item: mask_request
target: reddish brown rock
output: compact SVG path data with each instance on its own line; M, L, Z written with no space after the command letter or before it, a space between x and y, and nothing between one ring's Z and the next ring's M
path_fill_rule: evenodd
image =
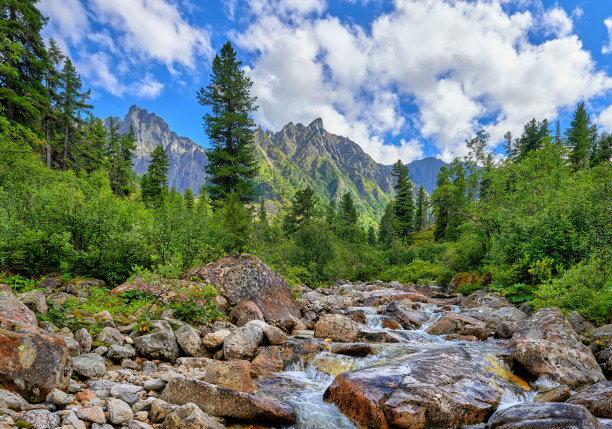
M17 390L28 400L44 400L47 394L55 388L62 390L66 389L72 372L70 356L66 343L62 337L34 328L27 329L23 328L18 333L0 329L0 383L9 388Z
M257 306L253 301L249 301L240 303L230 311L232 312L230 314L231 323L239 327L246 325L250 321L256 320L263 321L264 319L263 315L260 310Z
M268 375L272 373L282 371L289 366L295 364L300 363L306 366L314 359L316 355L323 351L323 347L316 341L312 339L306 341L292 342L279 346L272 346L262 347L257 355L251 363L251 369L258 375Z
M286 280L279 274L273 271L257 257L247 254L228 256L205 266L195 268L183 274L182 279L189 280L193 278L200 279L210 284L218 285L223 296L232 306L244 301L253 301L261 311L266 321L278 321L289 316L300 317L300 313L292 293Z
M322 317L316 322L314 330L314 336L318 338L329 338L335 341L348 342L354 342L359 332L359 325L350 318L339 314L327 314Z
M579 405L575 405L564 403L553 403L537 402L535 403L526 403L520 404L495 412L488 421L486 427L488 429L567 429L571 428L582 429L600 429L601 427L597 420L593 417L585 407Z
M372 346L370 344L361 342L362 343L353 343L333 344L330 348L330 352L336 354L359 357L364 357L374 353Z
M199 357L193 358L179 358L176 362L189 368L196 368L204 370L205 375L196 377L202 381L219 386L237 390L252 394L254 393L254 386L251 377L251 366L250 362L243 360L220 361L212 359Z
M412 301L411 297L416 297L417 295L421 296L416 292L405 292L392 289L387 289L383 290L378 290L366 293L364 303L365 306L375 306L387 304L393 301L400 300L410 300Z
M37 321L35 313L28 308L24 303L19 300L9 291L0 291L0 328L11 330L23 326L28 326L33 327L37 326Z
M447 335L451 334L472 335L479 337L473 333L478 333L482 336L482 331L485 327L485 323L472 317L456 313L449 313L444 314L439 320L426 329L426 332L432 335Z

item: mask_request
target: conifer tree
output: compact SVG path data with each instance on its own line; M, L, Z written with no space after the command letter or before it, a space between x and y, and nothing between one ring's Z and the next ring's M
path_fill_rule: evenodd
M395 214L399 235L403 238L408 238L414 226L413 222L414 206L412 190L412 183L410 179L408 167L399 160L393 165L392 176L396 179L395 188L397 193L394 205Z
M373 226L370 226L368 229L367 237L367 241L370 246L376 246L377 242L377 239L375 230Z
M260 224L265 227L269 227L269 223L265 206L265 203L263 199L262 199L259 206L258 213L258 219Z
M192 192L190 188L188 188L185 192L184 197L185 203L185 207L189 213L193 212L195 205L195 200Z
M295 194L289 211L284 218L283 227L284 232L288 235L292 234L303 225L310 221L314 217L315 213L316 202L317 200L312 187L309 186L302 190L297 190Z
M567 142L572 148L569 158L571 165L577 170L585 166L587 162L589 153L589 149L592 133L590 116L586 111L584 102L580 102L575 111L570 126L566 132Z
M524 131L520 138L518 139L517 144L518 153L517 160L522 160L531 152L540 149L549 137L548 122L545 118L541 123L534 118L524 126Z
M434 238L436 241L447 240L447 231L449 223L452 201L452 184L450 178L450 172L447 166L443 166L438 173L436 187L433 194L433 202L435 219Z
M460 161L456 160L451 164L451 174L453 175L452 184L452 203L451 201L446 237L449 240L456 241L459 236L459 227L463 224L464 220L463 212L467 203L466 192L466 186L465 171L463 165Z
M427 196L423 187L424 186L420 186L418 192L417 197L417 201L415 215L415 230L418 232L422 231L426 227L427 221L427 206L428 208Z
M612 158L612 135L603 133L599 138L594 148L590 161L591 166L595 166L604 162L609 162Z
M241 62L236 59L236 53L230 42L227 42L213 60L211 82L206 88L201 88L197 95L200 104L211 107L211 112L204 116L204 127L213 147L207 152L208 162L205 168L208 174L207 191L213 201L224 199L230 194L235 193L241 201L247 203L252 201L256 193L254 182L258 169L253 140L254 121L248 116L258 107L254 105L256 98L250 96L251 80L241 68Z
M340 224L345 225L356 225L358 217L357 212L352 196L351 192L346 192L343 196L340 203L338 214L338 220Z
M148 184L147 199L148 200L154 203L159 202L162 196L164 190L168 185L167 175L169 166L169 158L163 146L159 145L153 151L147 169Z

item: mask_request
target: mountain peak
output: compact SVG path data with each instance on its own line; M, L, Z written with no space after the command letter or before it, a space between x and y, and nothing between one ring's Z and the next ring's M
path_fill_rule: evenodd
M315 130L322 130L324 129L323 122L321 118L318 118L314 120L308 125L308 128L314 131Z

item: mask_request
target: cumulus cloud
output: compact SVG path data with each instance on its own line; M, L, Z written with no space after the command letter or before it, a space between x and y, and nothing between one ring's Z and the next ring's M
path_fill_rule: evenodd
M238 45L255 56L248 70L254 81L253 91L261 108L256 114L256 121L275 130L290 121L308 122L321 116L328 131L351 137L379 162L392 163L400 157L406 162L422 154L422 145L413 139L404 139L399 147L383 144L386 137L410 132L432 140L446 161L466 153L464 142L482 127L488 128L494 142L501 141L506 131L519 132L531 117L554 120L558 110L594 96L612 87L612 79L596 69L593 60L573 31L572 17L559 7L524 10L511 14L504 9L505 0L492 0L484 2L429 0L395 0L393 10L375 17L368 28L346 23L322 11L323 1L309 0L299 14L290 18L265 6L263 0L251 0L253 18L248 28L234 37ZM406 117L405 104L414 104L417 110L413 117ZM531 42L530 35L534 32L547 36L540 42ZM293 4L288 0L280 0L277 4Z
M608 54L612 52L612 17L609 17L604 20L604 25L606 26L608 33L608 37L609 39L607 43L602 48L602 53L604 54Z
M597 122L607 133L612 133L612 106L610 106L606 108L598 115Z

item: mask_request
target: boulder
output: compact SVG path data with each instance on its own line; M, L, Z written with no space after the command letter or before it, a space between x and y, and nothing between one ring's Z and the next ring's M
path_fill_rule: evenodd
M421 295L416 292L408 292L400 291L392 289L387 289L385 290L377 290L370 292L366 293L363 305L368 306L375 306L388 304L393 301L400 300L408 300L416 302L426 302L426 297L422 296L422 299L417 299L413 300L417 295Z
M88 330L84 328L82 328L77 331L75 335L75 339L79 345L81 354L85 354L91 352L92 342L92 338Z
M247 322L256 320L260 321L264 321L264 317L261 311L253 301L249 301L240 303L230 311L230 319L233 324L239 327L246 325Z
M272 346L262 347L251 363L251 369L258 375L263 376L282 371L291 365L300 364L306 367L324 348L316 341L312 339L306 341L292 342L279 346Z
M331 353L344 355L358 357L364 357L374 353L374 351L371 345L367 343L359 342L361 343L351 343L333 344L330 349Z
M44 294L39 290L36 289L31 291L22 293L17 296L18 299L26 305L29 309L35 313L39 313L47 316L48 310L48 306Z
M545 388L540 389L534 399L534 402L563 402L568 399L571 393L569 387L562 385L553 387Z
M77 277L66 282L65 287L67 293L74 295L78 297L88 297L94 287L104 287L107 285L103 280L86 278Z
M203 345L208 349L212 351L219 349L223 344L226 338L231 335L231 331L225 329L221 329L221 330L211 333L206 334L202 339Z
M200 279L209 284L219 285L221 295L227 300L230 305L236 305L241 302L248 301L253 301L261 311L266 321L280 320L288 316L300 317L300 313L294 297L286 280L279 274L273 271L258 258L248 254L241 254L228 256L205 266L195 268L183 274L182 279L188 280L194 277Z
M281 345L287 343L287 335L279 328L270 325L265 322L257 320L252 320L247 323L247 325L252 325L259 326L262 330L264 334L264 339L271 345Z
M219 423L210 416L205 413L196 405L192 403L187 403L166 417L162 426L162 429L225 429L225 426Z
M393 302L385 307L385 314L391 316L395 317L404 328L409 329L416 329L420 328L422 324L427 322L429 319L428 315L419 311L410 309L397 304L397 302Z
M43 289L44 289L48 292L53 292L58 290L62 286L61 275L59 274L50 274L45 277L42 283L37 287Z
M590 347L597 361L605 374L608 378L612 377L612 324L602 326L591 331L591 339L592 341Z
M121 346L116 344L112 344L109 348L108 352L106 353L107 357L115 361L120 361L124 359L128 359L133 357L137 354L134 349L131 345L127 344L126 346Z
M62 391L58 389L53 389L46 397L46 401L60 406L64 406L72 403L75 399L74 395L69 395Z
M128 421L132 419L134 416L130 406L125 402L119 399L108 399L106 402L109 415L109 422L115 425L119 425Z
M96 353L88 353L73 358L72 362L75 373L84 378L98 378L104 376L106 369L104 358L100 355Z
M486 425L486 429L566 429L570 428L579 429L599 429L600 426L596 419L592 416L586 408L582 406L563 403L554 403L538 402L536 403L526 403L515 405L505 409L497 411L492 415Z
M359 325L350 318L346 316L338 314L327 314L322 317L316 322L314 330L314 336L318 338L329 338L335 341L346 342L354 342L359 334Z
M603 381L593 385L583 388L577 392L578 393L565 402L567 403L581 405L585 406L595 417L612 419L612 381Z
M112 327L104 327L96 337L96 342L107 344L107 345L116 344L121 346L124 342L123 334L116 329Z
M155 332L134 338L134 345L139 355L147 358L164 360L173 362L179 357L179 347L174 334L168 322L164 321L154 321L152 324Z
M15 297L11 292L0 290L0 329L12 330L23 326L28 327L37 327L37 321L35 313L31 310L22 302Z
M163 400L155 399L151 401L149 414L152 421L157 422L163 421L168 415L180 408L178 405L169 403Z
M449 335L453 334L458 335L473 335L479 339L484 340L488 337L489 332L486 328L485 323L472 317L457 313L448 312L425 330L426 333L433 335Z
M181 348L187 355L192 356L200 356L204 353L205 354L206 352L203 347L199 334L194 328L189 325L185 324L175 331L175 336L177 341Z
M76 413L77 417L83 420L99 424L106 424L106 417L103 410L101 406L92 406L90 407L86 407L77 409Z
M296 418L292 407L284 403L254 396L240 391L217 386L196 379L177 377L168 383L160 398L164 401L179 405L183 405L192 402L196 404L204 412L212 416L228 418L234 420L265 425L291 425L295 423Z
M0 408L7 408L15 411L19 411L22 405L26 405L28 402L22 397L18 394L8 391L9 390L0 389Z
M204 371L204 375L198 375L197 378L208 383L245 392L252 394L254 393L254 386L251 377L251 365L249 361L243 360L220 361L207 358L180 358L176 361L179 365L183 365L189 368L197 368Z
M223 347L224 355L226 359L242 359L251 360L253 357L255 352L263 340L263 331L259 326L253 325L248 325L237 329L225 339Z
M44 409L36 409L25 412L21 417L20 420L28 425L27 427L33 429L53 429L59 427L60 421L59 417L48 410Z
M23 395L27 400L44 400L47 394L55 388L62 390L67 388L72 372L69 352L63 337L34 328L22 329L18 332L12 332L0 329L0 384ZM2 302L0 297L0 307Z
M569 323L558 309L554 308L540 309L528 320L521 324L513 336L515 347L512 355L514 360L534 377L546 375L561 384L574 388L604 380L604 376L595 359L590 349L581 342Z
M337 376L324 395L324 400L332 402L352 421L359 427L389 428L393 427L418 429L429 427L453 427L481 423L497 408L505 390L510 389L517 391L522 389L506 380L515 380L492 356L488 358L469 354L461 348L443 348L410 355L391 365L374 367L343 373Z

